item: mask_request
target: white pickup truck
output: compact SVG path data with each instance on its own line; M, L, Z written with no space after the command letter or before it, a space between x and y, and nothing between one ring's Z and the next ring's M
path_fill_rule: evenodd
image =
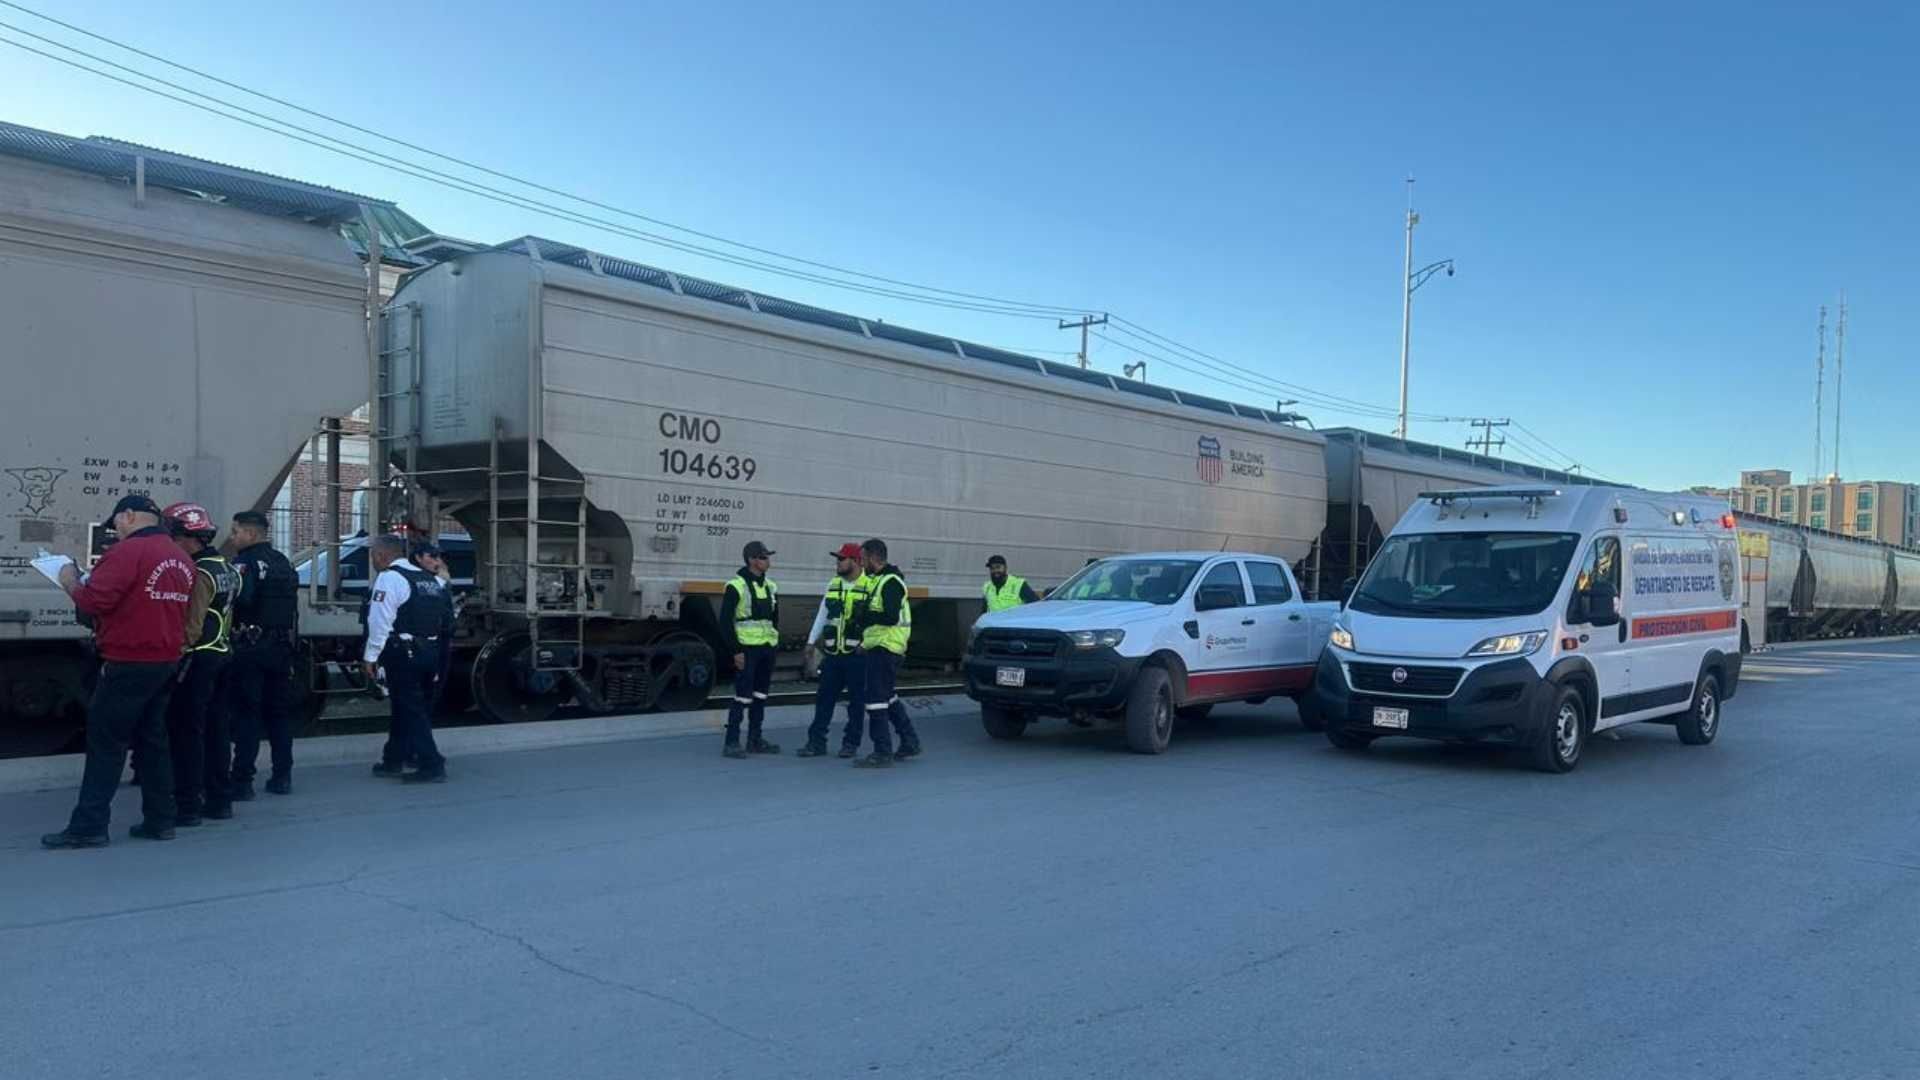
M983 726L993 738L1015 739L1039 716L1064 717L1084 727L1098 717L1124 719L1130 748L1154 755L1167 749L1175 716L1197 718L1218 702L1243 701L1257 704L1277 695L1296 699L1303 723L1315 731L1322 727L1311 693L1314 671L1338 611L1337 603L1306 603L1287 564L1272 556L1225 552L1175 552L1117 556L1091 563L1038 603L984 615L973 628L964 665L969 696L981 705Z

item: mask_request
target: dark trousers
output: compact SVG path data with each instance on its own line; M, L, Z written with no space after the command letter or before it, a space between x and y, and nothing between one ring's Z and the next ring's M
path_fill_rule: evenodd
M406 642L395 639L382 652L380 662L386 673L391 717L389 738L383 750L383 762L394 768L411 758L421 772L432 774L444 770L446 760L438 751L432 728L432 707L441 671L441 645L423 641Z
M172 827L175 817L172 766L169 756L166 717L177 665L173 663L130 663L105 662L89 705L86 724L87 754L78 800L67 829L81 835L106 835L110 821L111 801L117 789L130 742L140 776L144 819L154 827Z
M290 777L292 765L291 731L288 699L291 686L292 649L283 631L257 643L235 649L228 673L229 693L234 749L231 777L234 785L250 784L257 772L257 758L263 730L271 746L272 777Z
M729 708L725 739L728 744L739 744L742 713L747 714L747 737L749 741L761 739L768 692L770 687L776 649L772 646L745 646L740 649L746 662L735 675L733 700Z
M230 804L229 769L230 740L225 703L220 699L229 656L215 652L200 652L184 661L168 705L167 720L177 815L181 817L198 817L208 808L220 808Z
M865 650L865 708L868 732L875 753L890 755L893 751L892 733L898 733L901 748L918 747L919 739L909 715L895 693L895 688L901 657L885 649L872 648Z
M843 746L857 748L861 742L864 723L865 661L861 655L828 653L823 658L819 672L819 681L814 718L808 730L808 745L824 746L830 732L832 714L843 689L847 695L847 719L842 741Z

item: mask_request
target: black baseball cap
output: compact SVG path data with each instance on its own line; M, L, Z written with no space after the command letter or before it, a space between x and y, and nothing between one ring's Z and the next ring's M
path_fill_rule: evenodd
M995 554L990 556L985 565L989 569L996 565L1005 566L1007 563L1005 556L1000 554Z
M424 556L439 558L444 556L441 550L434 542L421 541L412 545L410 553L413 557Z
M105 529L112 529L114 518L124 512L133 512L150 514L157 518L162 516L161 508L149 497L141 494L131 494L120 498L101 526Z
M761 541L755 540L746 544L743 549L743 560L751 560L757 558L770 557L777 553L770 549Z

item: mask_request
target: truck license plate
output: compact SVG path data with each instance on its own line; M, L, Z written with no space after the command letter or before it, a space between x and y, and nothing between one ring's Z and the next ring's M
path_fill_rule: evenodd
M1377 727L1404 730L1408 728L1409 720L1409 710L1404 708L1375 707L1373 711L1372 724Z
M1026 674L1026 669L1018 667L999 667L996 671L996 682L998 686L1019 688L1024 686Z

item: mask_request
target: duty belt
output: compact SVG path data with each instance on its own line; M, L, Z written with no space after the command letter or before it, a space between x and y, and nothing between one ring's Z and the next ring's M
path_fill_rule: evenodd
M294 628L269 628L245 624L235 624L231 632L232 639L236 642L250 645L257 644L264 638L274 635L285 635L290 642L294 634Z

